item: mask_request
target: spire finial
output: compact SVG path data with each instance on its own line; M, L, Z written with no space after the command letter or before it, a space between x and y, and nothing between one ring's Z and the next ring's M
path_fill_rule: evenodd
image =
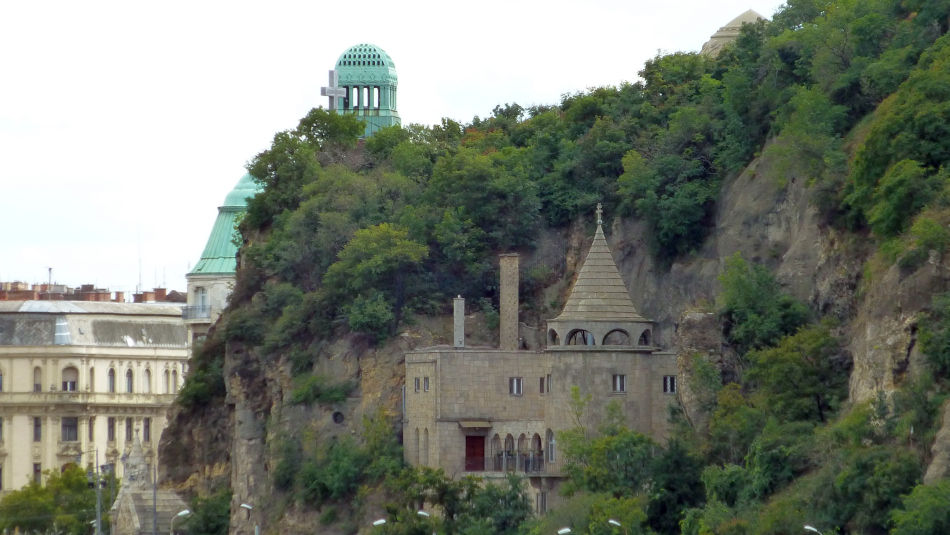
M601 203L598 203L597 206L596 212L597 224L600 225L603 223L602 218L603 212Z

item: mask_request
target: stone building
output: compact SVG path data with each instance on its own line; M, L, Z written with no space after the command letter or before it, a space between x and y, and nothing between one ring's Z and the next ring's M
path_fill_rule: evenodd
M187 304L182 310L182 315L188 331L187 338L189 350L206 337L208 331L220 315L226 306L235 281L237 247L233 239L238 218L246 209L247 199L254 196L260 189L250 174L245 174L227 195L222 206L218 207L218 214L199 262L195 266L186 276L187 284Z
M668 407L675 399L677 365L675 355L661 350L653 336L653 323L637 312L606 243L599 214L593 243L561 314L547 323L547 347L536 351L524 350L518 335L518 255L501 255L500 348L464 347L464 335L459 332L464 326L464 306L456 299L456 329L454 347L442 346L407 352L404 433L405 459L411 464L442 468L453 477L476 475L487 479L503 477L509 471L527 476L538 514L557 502L557 487L563 479L563 458L557 447L557 433L583 425L596 429L611 402L619 404L627 427L662 441L667 438ZM592 397L582 421L578 422L570 406L572 386Z
M39 479L43 470L60 470L66 465L77 462L84 466L99 464L114 463L131 449L135 431L141 433L146 463L157 463L156 447L166 423L165 412L173 400L186 370L186 331L178 305L58 301L0 301L0 482L3 492L20 488L31 479ZM123 467L116 467L121 477Z
M750 9L740 15L722 27L714 34L710 38L702 47L700 54L715 57L720 53L725 46L735 40L740 34L741 29L744 24L753 24L760 20L768 20L767 18Z

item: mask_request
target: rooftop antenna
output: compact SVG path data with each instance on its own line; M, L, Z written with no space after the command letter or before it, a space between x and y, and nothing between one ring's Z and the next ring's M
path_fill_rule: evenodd
M138 285L136 289L136 293L140 293L142 286L142 257L141 248L140 229L137 224L137 227L138 255L139 271Z
M48 278L47 299L47 300L51 300L52 282L52 267L48 267L48 272L49 273Z
M163 266L163 282L162 286L163 288L167 288L166 283L167 285L166 272L166 267Z

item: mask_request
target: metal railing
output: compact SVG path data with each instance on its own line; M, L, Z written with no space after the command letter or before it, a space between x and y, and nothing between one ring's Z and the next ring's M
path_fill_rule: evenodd
M486 457L465 457L465 470L471 472L506 472L530 474L535 473L554 473L554 466L549 465L546 461L543 453L507 453Z
M200 305L198 306L188 306L182 307L182 320L203 319L209 319L211 314L211 305Z

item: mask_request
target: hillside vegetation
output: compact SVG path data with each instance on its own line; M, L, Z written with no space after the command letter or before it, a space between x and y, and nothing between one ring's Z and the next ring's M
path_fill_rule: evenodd
M784 188L792 176L806 181L825 229L875 245L863 282L870 284L876 271L895 264L908 273L928 262L942 263L950 238L950 202L946 167L950 153L950 3L946 0L797 0L782 6L771 21L745 26L737 40L715 59L692 53L661 54L646 63L638 81L564 96L555 106L504 105L464 125L445 118L440 125L387 128L358 145L363 127L355 118L316 108L249 162L248 169L263 185L240 224L241 262L230 308L196 359L177 403L184 412L225 403L225 348L238 343L270 368L285 367L293 378L292 403L305 406L339 402L357 385L317 373L327 342L351 336L371 346L384 344L416 316L446 314L452 297L462 293L492 318L497 304L497 253L534 250L544 229L565 227L603 203L607 214L641 219L648 225L651 253L662 267L695 253L709 234L722 186L760 155L776 163L768 177ZM715 309L734 357L725 370L695 355L689 387L698 402L698 413L673 412L676 435L664 446L617 425L566 433L560 439L570 460L571 498L558 510L535 520L515 481L483 489L428 470L408 470L383 415L365 421L365 433L350 443L289 434L273 445L273 484L288 506L321 511L321 519L345 532L366 524L363 509L371 489L384 488L391 503L386 533L551 533L568 524L577 533L618 533L605 521L616 518L632 533L709 535L800 534L804 522L830 533L910 535L950 533L950 482L923 485L950 371L950 297L936 297L931 311L919 316L920 344L929 366L908 375L900 389L865 404L848 404L848 381L853 359L840 338L850 317L826 317L786 294L766 268L736 255L725 262ZM562 276L540 264L522 279L525 309L544 308L540 292ZM444 511L441 521L414 515L423 501ZM584 392L576 393L576 410L584 412Z

